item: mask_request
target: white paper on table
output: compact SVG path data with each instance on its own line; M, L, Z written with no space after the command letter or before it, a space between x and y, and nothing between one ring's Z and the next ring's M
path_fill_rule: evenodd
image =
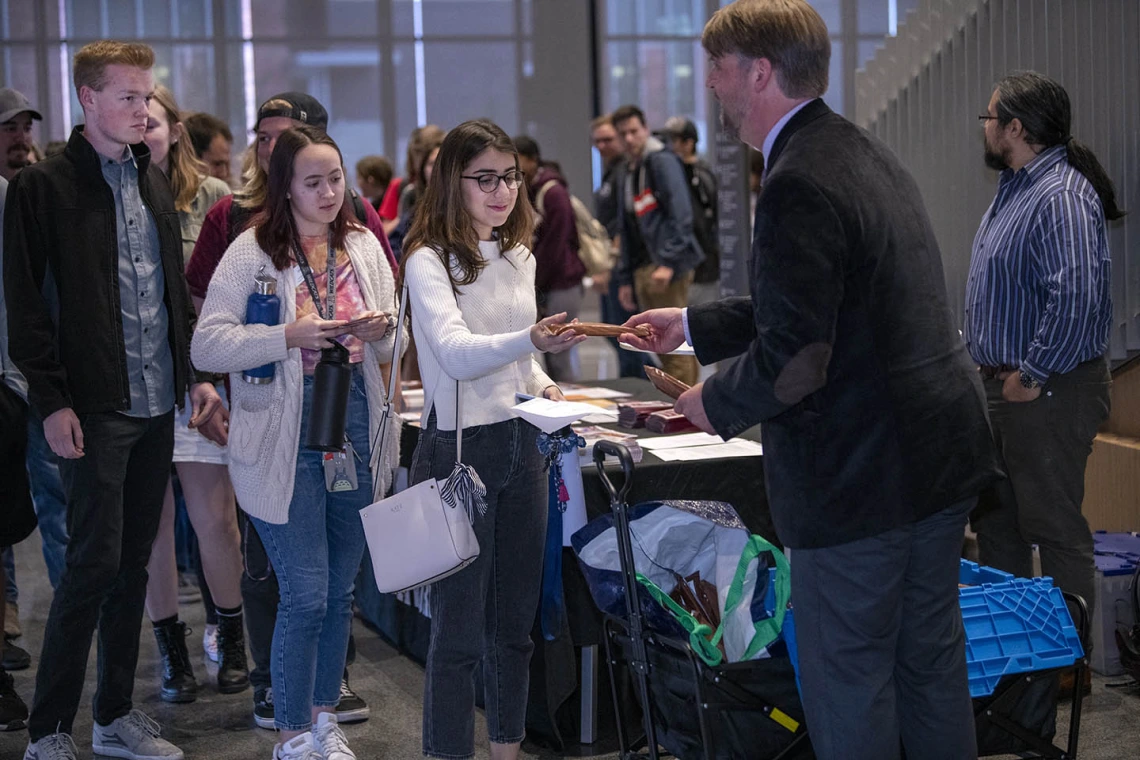
M570 397L577 397L573 400L582 399L604 400L630 397L630 393L608 388L571 385L562 385L561 387L565 396Z
M709 445L667 449L659 449L653 452L655 456L664 461L695 461L720 458L758 456L764 454L761 444L751 441L731 441L731 442Z
M600 408L594 405L580 402L553 401L543 398L535 398L519 404L511 408L512 412L546 433L550 434L583 417L598 413Z
M580 421L587 424L597 425L598 424L616 424L618 420L618 414L617 410L611 410L597 409L596 411L580 419Z
M695 356L695 351L693 347L686 342L682 342L682 344L667 354L674 355ZM637 348L624 342L619 339L617 344L623 349L636 352L649 353L654 353L656 352L647 351Z
M643 449L654 451L668 449L719 444L725 443L721 437L700 432L667 436L653 438L646 438L639 441Z

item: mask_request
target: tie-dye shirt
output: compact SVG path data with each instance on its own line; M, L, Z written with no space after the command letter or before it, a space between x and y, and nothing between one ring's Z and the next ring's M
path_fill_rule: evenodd
M335 277L336 301L335 318L339 320L353 319L367 310L351 261L345 249L337 250ZM315 278L317 290L322 300L322 312L326 307L323 300L327 297L327 241L323 236L319 239L302 237L301 243ZM296 318L300 319L306 315L317 313L308 287L302 277L296 289ZM336 338L349 351L351 363L360 363L364 357L364 343L359 338L347 333ZM320 359L320 351L302 348L303 372L308 375L313 374Z

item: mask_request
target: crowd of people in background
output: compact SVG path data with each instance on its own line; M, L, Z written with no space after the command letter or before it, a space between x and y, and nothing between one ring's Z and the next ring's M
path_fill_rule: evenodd
M377 441L391 375L422 382L426 401L410 481L446 478L459 458L480 473L479 560L434 585L423 716L423 754L454 759L474 755L475 670L481 666L493 759L517 759L525 728L528 670L545 532L547 481L533 426L508 412L518 392L563 400L559 384L581 380L580 336L556 328L597 305L603 322L651 326L650 337L613 345L621 377L642 376L649 361L692 387L676 404L699 428L729 438L763 421L769 498L782 541L797 551L794 579L804 703L819 757L893 757L902 742L915 753L932 737L964 758L974 749L952 572L970 512L986 563L1028 575L1033 543L1048 574L1092 603L1091 535L1080 511L1085 458L1108 407L1107 341L1112 309L1105 221L1120 218L1111 182L1091 151L1072 138L1069 98L1057 82L1027 72L1002 79L982 119L987 165L1002 172L998 194L977 235L966 304L965 343L953 328L937 244L912 177L889 151L824 105L830 48L826 26L808 4L737 2L714 15L702 42L711 59L708 84L725 110L725 126L759 149L750 161L754 230L749 299L720 299L718 178L699 154L701 132L688 117L672 116L655 132L642 108L628 103L582 127L602 166L593 191L571 187L559 162L531 134L512 137L487 119L416 128L402 163L374 154L356 162L354 188L323 104L307 92L278 92L262 101L235 174L233 132L215 115L181 111L175 94L154 80L154 51L142 44L100 40L76 52L72 75L84 123L41 151L30 138L41 113L18 89L0 88L0 208L4 208L0 352L3 452L19 465L11 486L35 519L0 524L3 654L0 670L0 730L29 730L25 760L77 760L73 731L93 637L100 642L92 748L115 757L181 760L183 754L132 701L143 614L150 620L163 670L155 687L166 702L193 703L200 690L178 605L199 598L207 611L201 654L218 665L212 682L221 694L252 692L251 721L279 733L274 760L353 760L342 725L370 717L369 703L351 688L353 587L366 543L357 511L390 491L398 460L398 434ZM30 711L7 671L26 669L13 545L31 534L36 521L53 594ZM345 444L332 459L305 446L317 365L336 348L351 369ZM247 300L256 285L280 297L276 324L247 323ZM700 384L697 358L705 365L744 354L752 357ZM273 364L277 382L245 383L242 373ZM1031 255L1033 273L1011 272L1001 260ZM395 324L402 291L412 304L409 326ZM833 641L820 634L837 618L850 623ZM334 487L336 456L351 486ZM886 638L871 631L887 616L895 622ZM584 251L601 236L602 263Z

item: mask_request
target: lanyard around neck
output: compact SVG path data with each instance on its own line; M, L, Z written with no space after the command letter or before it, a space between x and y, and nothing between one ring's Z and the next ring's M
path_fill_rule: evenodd
M331 320L335 319L336 301L335 277L336 273L336 252L334 247L333 234L331 227L328 232L327 249L327 316L322 310L321 300L314 275L298 236L294 237L295 258L301 270L318 315L325 319Z

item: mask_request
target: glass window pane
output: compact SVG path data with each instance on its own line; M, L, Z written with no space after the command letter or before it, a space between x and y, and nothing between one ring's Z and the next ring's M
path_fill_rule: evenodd
M887 34L889 25L889 7L891 0L858 0L858 33L863 34Z
M185 37L208 38L213 32L212 5L211 0L173 0L176 6L176 12L174 18L176 25L175 36Z
M823 19L829 30L832 34L836 34L840 33L842 29L841 12L841 5L844 0L808 0L809 4L813 6Z
M400 43L393 46L391 59L395 83L395 114L385 114L389 125L395 125L395 148L394 155L389 157L392 162L396 176L403 176L406 171L406 152L410 134L417 126L417 102L414 45L410 43Z
M606 4L606 27L609 35L656 35L699 36L706 20L703 0L610 0Z
M427 42L425 46L425 80L423 84L426 96L428 122L449 128L465 120L482 117L492 119L510 135L519 132L518 111L518 69L514 42L473 43ZM463 77L457 77L455 72L463 72Z
M833 39L829 73L829 88L823 99L836 113L844 114L844 94L843 49L843 42Z
M5 39L30 39L35 37L35 24L34 3L23 0L3 0L0 4L0 13L3 13L3 31Z
M108 37L116 39L135 38L142 37L145 31L141 28L143 19L138 16L134 0L101 0L105 5L105 15L104 22ZM89 34L90 30L80 29L80 34Z
M869 60L873 59L878 49L883 46L883 42L877 41L861 40L858 44L858 54L857 69L863 69Z
M704 66L705 60L698 41L681 41L620 41L608 43L607 50L604 102L608 110L630 103L637 104L645 113L650 129L660 127L669 116L684 115L703 122L705 109Z
M453 35L495 35L510 36L515 34L515 0L422 0L423 18L423 32L424 36Z
M374 37L378 34L378 13L376 0L329 0L327 12L327 28L330 35Z
M190 43L171 46L156 46L156 63L155 72L156 80L170 88L183 111L212 111L216 101L216 81L213 46Z
M391 0L391 32L393 36L410 38L414 36L414 9L412 0Z
M63 10L65 15L63 21L67 37L75 37L81 34L85 37L99 38L105 35L103 9L101 0L66 0Z
M142 21L144 37L168 37L172 35L170 5L169 0L161 0L157 2L143 3L142 8Z

